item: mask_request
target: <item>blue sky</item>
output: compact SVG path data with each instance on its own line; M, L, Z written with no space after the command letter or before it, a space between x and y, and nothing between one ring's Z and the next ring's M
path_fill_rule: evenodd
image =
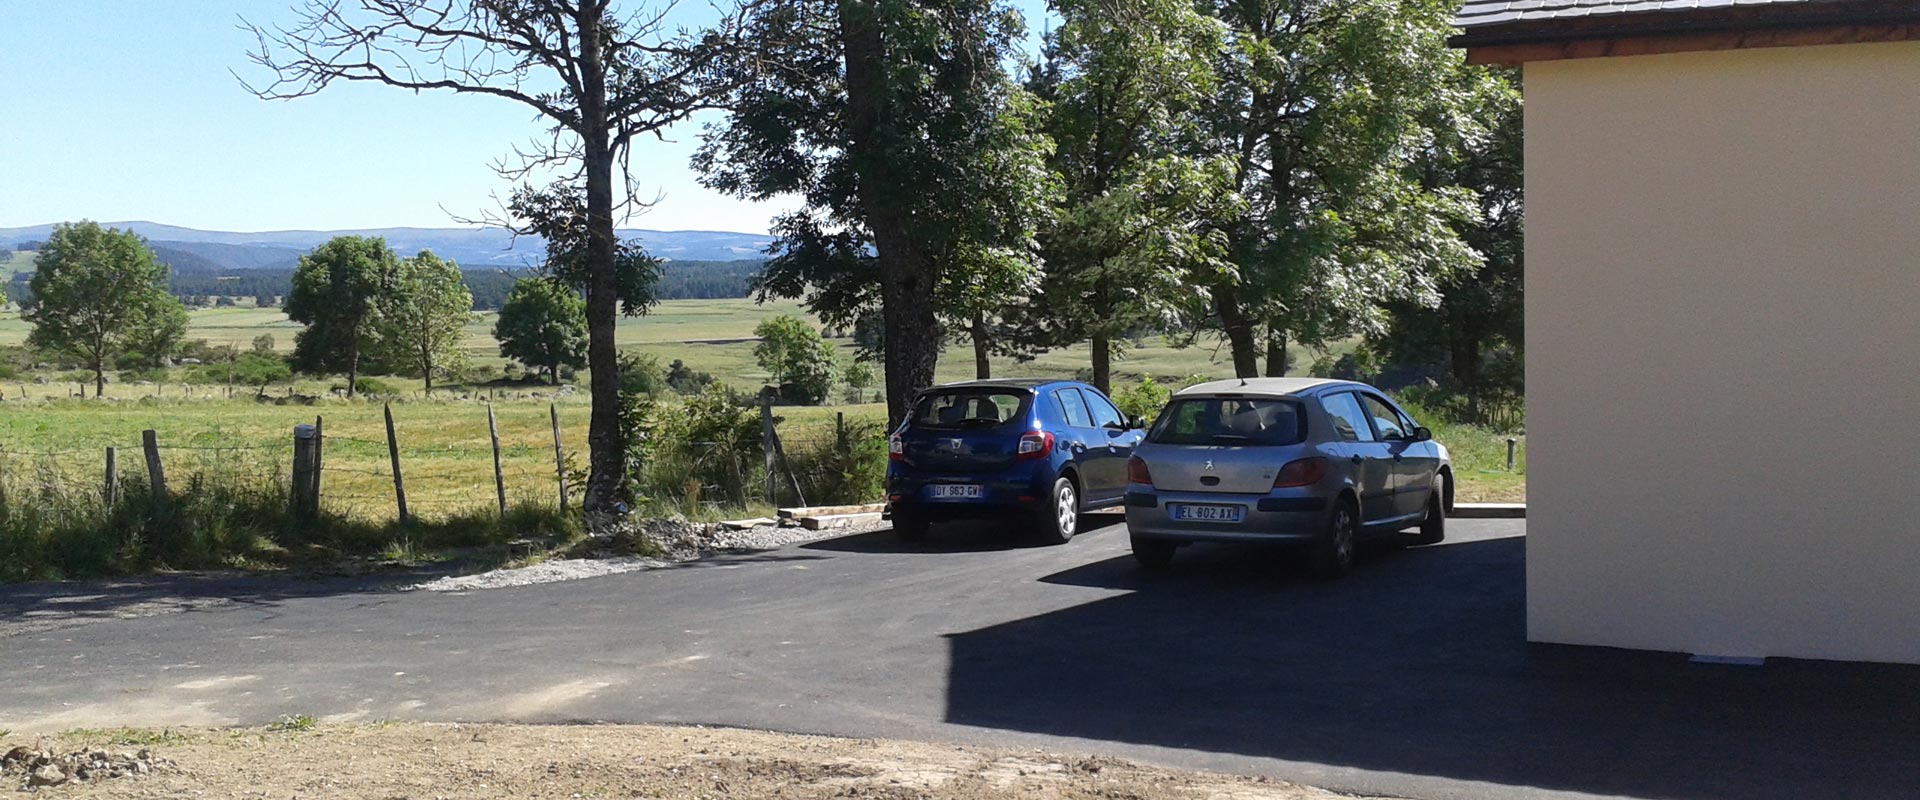
M237 26L241 13L261 24L291 19L284 2L272 0L0 0L0 196L0 228L83 218L105 221L146 220L198 228L242 231L453 225L452 215L472 216L490 209L510 188L488 166L545 128L518 104L493 98L409 92L377 86L338 84L315 96L291 101L261 101L249 95L231 73L259 78L244 56L254 40ZM627 223L635 228L766 231L768 218L794 203L745 203L701 188L687 162L698 141L698 125L685 123L669 132L668 141L639 144L631 160L646 193L665 194L657 208ZM710 13L700 0L687 0L684 12L691 20ZM1043 2L1018 0L1036 27Z

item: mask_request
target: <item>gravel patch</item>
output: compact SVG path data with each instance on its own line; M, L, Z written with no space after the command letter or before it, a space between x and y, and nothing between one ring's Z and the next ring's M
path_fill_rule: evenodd
M454 592L542 584L653 569L722 554L755 552L775 549L793 543L870 531L885 527L883 523L826 530L768 525L739 530L726 529L716 524L691 522L678 518L641 520L609 535L608 541L639 540L647 545L642 549L659 552L661 556L609 555L601 557L554 559L523 567L499 569L473 575L445 577L403 588L407 590Z

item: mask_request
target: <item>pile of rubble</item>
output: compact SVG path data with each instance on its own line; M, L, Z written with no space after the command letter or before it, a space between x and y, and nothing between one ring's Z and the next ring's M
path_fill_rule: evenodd
M18 781L21 789L59 786L75 782L91 782L146 774L158 771L178 771L177 766L170 760L156 756L148 749L115 752L102 749L78 750L62 754L49 750L18 746L7 751L0 758L0 778L7 782Z

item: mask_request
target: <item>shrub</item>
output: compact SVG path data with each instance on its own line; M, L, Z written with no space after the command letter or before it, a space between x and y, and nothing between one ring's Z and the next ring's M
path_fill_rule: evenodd
M784 465L803 486L807 504L830 505L872 502L882 498L887 460L887 445L882 422L860 421L836 428L829 437L817 438L790 435L783 444L788 463Z
M371 377L360 377L354 381L355 395L396 395L401 392L397 387L386 381ZM346 384L336 382L329 385L329 391L344 393Z
M669 390L667 372L659 363L658 358L648 353L621 353L619 359L621 392L655 396L664 394Z
M741 506L751 501L750 492L764 471L759 420L756 410L717 382L700 393L677 403L645 401L632 403L628 409L637 420L629 437L630 493L636 500L663 498L689 500L689 494L717 494L719 500ZM699 488L690 493L691 484Z
M1113 394L1112 399L1120 411L1130 417L1134 417L1151 422L1167 404L1172 393L1171 388L1157 382L1150 373L1142 376L1140 383L1118 389Z
M668 367L665 380L671 389L682 394L697 394L704 391L717 381L709 372L695 370L689 367L680 359L674 359Z

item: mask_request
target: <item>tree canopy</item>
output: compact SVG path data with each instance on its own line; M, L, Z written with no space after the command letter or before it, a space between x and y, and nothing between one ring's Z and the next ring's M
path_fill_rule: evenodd
M1226 225L1229 261L1196 277L1210 289L1211 319L1228 340L1238 375L1257 375L1261 344L1282 363L1288 340L1319 346L1350 334L1379 332L1386 323L1382 303L1401 299L1432 306L1441 280L1476 263L1478 255L1459 238L1456 226L1474 216L1471 191L1449 186L1424 186L1413 166L1416 155L1434 146L1437 121L1446 120L1472 136L1481 123L1450 110L1462 100L1450 77L1463 68L1460 54L1446 46L1454 4L1443 0L1210 0L1201 7L1224 27L1227 44L1216 64L1216 93L1202 117L1211 151L1233 156L1232 187L1244 201L1243 210Z
M263 98L293 98L315 94L337 81L374 83L414 91L441 90L510 100L534 111L550 125L546 137L517 152L517 163L500 164L501 176L516 183L542 171L559 171L584 192L584 276L592 384L588 477L583 505L592 512L610 512L628 490L615 326L621 304L631 309L640 295L624 282L615 218L644 205L627 158L635 138L656 134L716 104L740 81L753 79L756 61L742 50L740 16L728 14L707 29L691 30L676 26L670 1L623 12L610 0L525 0L474 2L463 0L370 0L352 5L330 0L303 0L287 24L250 27L260 45L249 57L273 77L252 90Z
M129 231L107 228L90 221L57 225L39 252L36 270L29 282L30 294L23 306L23 318L34 326L27 341L34 347L75 357L94 373L96 397L104 391L106 366L117 356L131 352L155 360L166 358L185 332L185 309L165 291L166 272L142 238Z
M473 318L471 294L463 283L461 272L457 264L424 250L413 257L399 262L391 291L382 294L377 303L379 311L378 336L381 354L388 363L421 376L426 390L431 392L436 374L455 370L464 362L464 352L459 346L464 326Z
M363 354L378 343L379 297L395 292L400 267L398 258L380 237L337 236L299 259L283 309L290 320L306 326L296 335L293 362L305 372L339 372L347 375L347 396L354 396Z
M560 366L579 367L587 362L587 327L584 304L577 291L555 280L536 278L523 280L516 284L499 313L493 332L499 343L501 356L545 372L551 382L558 383Z
M767 294L805 298L811 311L834 327L851 327L865 313L878 310L889 334L883 355L890 418L901 419L914 392L932 382L942 338L941 316L972 316L960 301L967 286L995 287L972 295L1005 297L1032 283L1038 252L1035 238L1053 182L1045 163L1046 139L1036 128L1037 106L1003 69L1023 25L1017 13L996 0L920 4L878 0L781 0L752 7L745 17L744 36L753 59L735 64L758 78L734 80L727 121L709 130L695 162L710 187L755 200L796 193L806 207L775 220L776 243L761 284Z
M796 317L783 314L761 322L753 332L760 340L754 348L754 356L760 367L769 373L770 381L786 401L809 405L821 403L828 396L834 384L839 367L836 351L813 327Z

